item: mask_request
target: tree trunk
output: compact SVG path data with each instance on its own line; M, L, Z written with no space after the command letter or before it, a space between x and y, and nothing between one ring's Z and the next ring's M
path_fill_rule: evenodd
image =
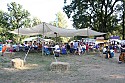
M122 32L123 38L122 37L123 41L125 37L124 36L124 12L125 14L124 9L124 0L123 1L123 26L122 24L123 30L123 34Z

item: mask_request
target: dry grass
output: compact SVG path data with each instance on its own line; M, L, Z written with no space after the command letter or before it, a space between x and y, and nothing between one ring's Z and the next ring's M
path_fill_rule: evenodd
M98 54L85 54L80 56L78 55L70 55L72 54L66 55L62 55L59 57L57 57L57 60L63 62L67 62L70 64L70 68L68 72L59 72L51 71L50 68L50 64L53 62L55 62L53 55L47 56L41 56L41 53L29 53L26 59L26 61L25 66L21 69L16 69L11 66L11 58L7 56L1 57L0 58L0 83L113 83L117 81L117 83L124 83L124 80L125 78L111 78L111 76L116 75L121 76L119 75L124 76L124 74L125 64L117 64L117 62L114 58L114 61L105 59L101 57L98 56ZM13 58L19 58L24 59L25 53L23 52L17 52Z

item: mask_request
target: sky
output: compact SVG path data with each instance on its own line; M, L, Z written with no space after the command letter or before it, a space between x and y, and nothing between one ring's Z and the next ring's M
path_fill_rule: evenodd
M68 28L72 28L72 21L71 23L70 18L69 20L64 12L63 13L64 0L0 0L0 10L2 10L6 12L7 10L7 3L16 2L18 4L19 4L23 6L23 9L25 9L29 11L32 17L36 17L40 19L41 19L42 22L46 22L48 23L55 20L56 18L57 11L58 12L62 12L65 16L68 23Z

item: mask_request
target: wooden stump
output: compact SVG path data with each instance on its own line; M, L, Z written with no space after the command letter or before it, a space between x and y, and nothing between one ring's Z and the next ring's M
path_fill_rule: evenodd
M70 64L66 62L52 62L50 66L51 70L54 71L61 71L59 72L64 71L65 71L69 70L70 66Z
M24 65L24 61L23 60L19 58L16 58L11 60L12 62L12 66L15 68L19 69L23 67Z

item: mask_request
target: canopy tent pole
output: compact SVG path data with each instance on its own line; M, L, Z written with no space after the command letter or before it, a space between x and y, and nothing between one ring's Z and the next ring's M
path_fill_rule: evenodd
M42 55L44 55L44 40L43 42L44 38L44 25L45 23L43 21L43 35L42 39L43 37L42 42Z
M89 42L89 37L88 26L87 29L87 42Z
M57 33L55 31L54 34L56 35L55 39L56 37L56 42L57 44Z
M87 30L87 37L89 37L88 27Z
M24 62L26 62L27 55L28 55L31 48L31 46L27 49L29 50L25 53Z
M18 29L18 43L20 43L20 39L19 36L20 38L19 34L20 36L19 31L19 27Z

